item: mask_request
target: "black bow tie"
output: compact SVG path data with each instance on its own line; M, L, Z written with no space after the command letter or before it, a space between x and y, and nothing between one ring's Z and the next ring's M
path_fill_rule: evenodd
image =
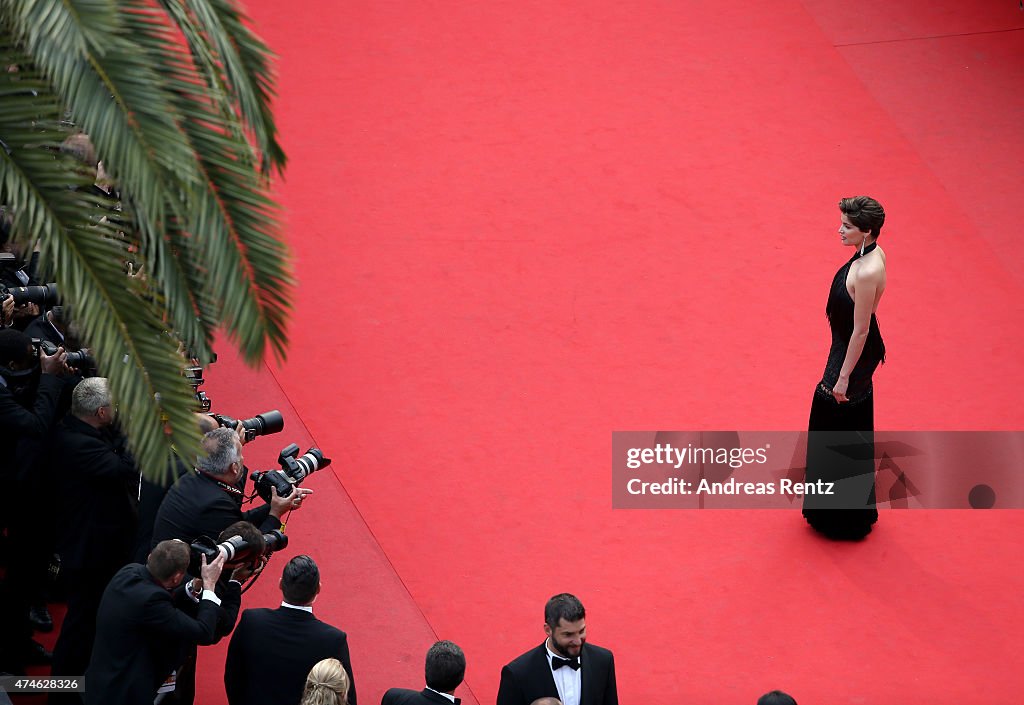
M579 670L581 666L579 659L566 659L555 656L552 656L552 670L556 670L564 666L567 666L574 670Z

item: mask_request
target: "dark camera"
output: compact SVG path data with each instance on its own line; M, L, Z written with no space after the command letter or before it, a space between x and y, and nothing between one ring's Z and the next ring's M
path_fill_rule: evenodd
M212 402L204 391L200 391L198 388L206 382L203 376L203 368L200 366L188 366L183 369L183 374L192 387L197 402L198 410L202 412L208 412L212 406Z
M89 350L84 348L77 351L66 351L66 364L70 367L80 372L95 372L96 368L96 363ZM58 351L58 346L45 339L32 338L32 344L37 350L41 350L47 355L53 355Z
M331 460L325 457L319 448L311 448L303 455L299 455L299 446L294 443L281 450L278 461L281 466L281 470L260 471L253 472L250 477L254 482L256 492L265 501L269 501L272 497L271 488L276 488L278 496L287 497L292 493L294 487L299 485L310 474L331 464Z
M257 437L281 432L285 426L283 416L279 410L272 410L248 419L236 420L223 414L211 414L220 426L234 429L241 428L246 442L250 441Z
M253 563L263 557L268 557L275 552L282 550L288 546L288 536L277 529L263 535L263 545L250 543L240 536L234 536L223 542L219 543L205 536L200 537L190 545L191 553L189 571L191 575L197 576L201 575L201 557L205 555L208 564L214 561L222 553L225 557L225 566L235 566Z
M15 305L20 305L26 303L35 303L42 307L49 307L60 303L56 283L49 283L44 285L19 287L6 287L0 284L0 298L5 298L7 294L13 296Z

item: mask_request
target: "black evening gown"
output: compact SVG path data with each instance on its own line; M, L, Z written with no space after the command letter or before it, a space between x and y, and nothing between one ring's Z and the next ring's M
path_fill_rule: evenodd
M832 336L832 341L823 376L815 389L810 413L805 481L825 490L832 483L832 494L804 494L803 515L811 526L830 538L853 540L862 538L869 533L878 516L875 500L875 478L873 396L872 375L885 356L885 349L875 315L871 316L869 332L863 351L851 374L847 392L848 402L838 403L830 393L838 379L854 326L854 303L845 285L851 264L862 256L859 251L835 275L829 292L826 309ZM866 254L876 247L874 243L864 250Z

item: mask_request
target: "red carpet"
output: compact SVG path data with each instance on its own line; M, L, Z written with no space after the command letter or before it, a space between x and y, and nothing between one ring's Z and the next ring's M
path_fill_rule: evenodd
M255 25L281 56L278 114L291 164L281 189L301 280L290 355L277 380L226 388L235 365L224 359L208 373L216 406L234 415L280 405L288 414L287 437L254 443L268 463L283 442L315 440L337 464L307 482L318 494L292 523L290 553L310 552L326 572L318 614L349 631L361 703L376 703L387 686L420 687L422 653L435 636L461 643L470 661L463 702L493 703L501 665L541 640L541 606L550 594L572 590L587 604L590 640L615 650L622 703L752 703L767 689L782 688L807 704L1010 703L1020 699L1023 572L1016 558L1024 512L883 512L876 532L862 545L833 545L812 535L795 512L611 511L610 433L630 429L801 429L828 346L823 300L833 272L849 254L838 244L836 200L861 192L879 197L890 215L881 241L889 256L889 289L878 313L890 358L877 377L876 423L881 429L1020 429L1022 292L1018 202L1024 156L1021 82L1024 17L1015 3L776 1L762 3L330 2L283 3L249 0ZM223 703L219 646L201 656L203 703ZM273 603L273 575L245 599L249 607Z

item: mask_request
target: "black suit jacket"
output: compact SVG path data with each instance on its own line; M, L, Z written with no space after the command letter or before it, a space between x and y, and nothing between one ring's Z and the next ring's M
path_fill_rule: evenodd
M243 519L259 527L264 533L280 528L280 520L269 515L270 508L269 503L246 512L241 511L240 499L221 489L210 477L189 471L165 495L158 511L152 533L151 547L166 539L179 539L190 542L203 535L216 540L220 532L232 524Z
M45 313L31 321L23 332L31 338L36 338L48 341L53 344L59 346L66 345L61 335L47 318Z
M100 566L112 566L106 577L131 560L134 538L137 526L137 503L140 475L134 460L124 447L123 438L108 429L96 429L74 416L68 416L59 424L52 441L49 459L56 482L59 512L57 546L66 571L77 572Z
M85 698L86 705L151 705L161 683L178 664L180 656L189 644L213 644L216 624L225 609L208 600L200 600L196 619L190 617L175 604L175 599L182 601L190 599L179 589L174 596L157 583L144 565L131 564L124 567L112 578L103 595L97 616L97 631L86 679L87 687ZM237 611L240 598L235 590L224 596L223 605Z
M559 697L546 654L546 646L542 644L517 658L502 669L496 705L530 705L534 700L544 697ZM581 705L618 705L613 655L611 651L586 642L581 650Z
M319 620L310 612L280 606L276 609L248 609L244 611L231 638L226 659L224 680L229 703L233 705L277 705L300 702L309 670L320 660L333 657L341 662L349 676L350 686L348 701L351 705L358 705L346 633Z
M16 451L19 441L41 441L50 433L56 419L58 404L64 383L61 379L53 375L41 375L32 409L27 409L20 403L6 386L0 384L0 479L6 483L15 480L23 481L28 470L23 459L20 459Z
M434 691L427 689L420 691L398 688L392 688L385 692L380 705L452 705L452 701ZM460 699L456 698L456 705L460 704Z

